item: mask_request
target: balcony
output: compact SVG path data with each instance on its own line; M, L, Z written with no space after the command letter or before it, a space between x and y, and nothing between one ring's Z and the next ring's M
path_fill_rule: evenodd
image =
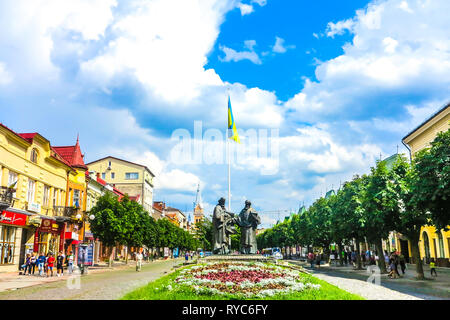
M75 220L79 220L75 217L79 214L83 217L82 212L80 208L73 207L59 206L55 206L52 210L55 217L60 217L69 218Z
M1 186L3 187L0 187L0 211L2 211L14 205L14 199L13 195L16 190L11 188L5 187Z

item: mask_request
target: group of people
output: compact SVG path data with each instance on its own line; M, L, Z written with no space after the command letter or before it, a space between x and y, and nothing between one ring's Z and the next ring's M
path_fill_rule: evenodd
M387 251L385 251L384 254L385 263L389 266L389 272L388 277L391 278L395 279L401 277L399 270L399 265L403 275L405 274L406 266L406 261L404 255L395 251L394 251L389 255Z
M37 267L39 272L39 276L54 276L54 270L56 263L56 276L63 276L64 270L64 264L66 264L69 273L73 273L73 267L74 257L72 251L66 258L63 252L59 252L55 259L54 254L50 252L45 255L41 252L39 255L35 252L29 253L26 256L24 264L20 268L23 275L34 275Z

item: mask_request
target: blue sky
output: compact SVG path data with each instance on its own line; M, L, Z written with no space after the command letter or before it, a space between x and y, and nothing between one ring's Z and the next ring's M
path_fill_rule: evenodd
M270 226L278 218L263 211L298 209L300 203L310 204L327 190L354 175L367 172L380 156L386 157L399 150L405 152L400 139L450 99L450 23L446 13L450 11L450 2L446 0L298 1L290 0L151 0L147 1L79 0L62 5L60 1L18 1L0 1L0 121L18 132L39 132L56 145L74 144L78 133L87 162L110 155L145 164L156 173L155 200L165 200L169 205L189 210L194 200L197 183L201 184L204 206L209 213L219 198L227 195L227 168L225 164L176 162L171 155L180 146L171 136L176 129L185 129L193 136L194 121L202 121L203 130L214 129L225 130L227 118L227 92L231 97L235 121L246 146L245 131L278 129L278 136L269 140L279 147L278 157L255 156L241 152L241 161L232 164L232 210L239 211L247 198L262 212L264 226ZM223 145L203 143L212 153L205 156L208 161L223 151ZM247 152L255 150L256 144L248 144Z

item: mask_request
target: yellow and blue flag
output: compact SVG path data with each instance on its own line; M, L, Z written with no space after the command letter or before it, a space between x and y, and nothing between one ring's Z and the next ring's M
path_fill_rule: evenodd
M231 105L230 97L228 95L228 137L238 143L240 143L240 140L237 131L233 115Z

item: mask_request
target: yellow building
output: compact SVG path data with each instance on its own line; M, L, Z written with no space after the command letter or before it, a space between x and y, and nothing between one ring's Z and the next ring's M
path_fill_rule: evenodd
M87 190L86 173L88 169L84 162L84 156L81 151L78 137L76 143L74 146L65 146L53 147L56 153L68 163L73 170L71 170L67 177L67 181L65 203L65 209L66 215L69 219L66 221L64 237L65 246L64 244L65 253L68 254L71 250L77 257L77 249L76 245L84 241L84 237L86 216L85 214L86 210Z
M90 173L100 173L102 179L116 188L125 194L128 194L132 200L135 200L143 206L145 210L151 214L153 213L153 180L155 176L146 166L135 163L110 156L91 162L87 164Z
M13 201L9 206L0 211L0 271L9 271L16 270L18 265L23 263L25 255L34 251L46 253L51 250L54 254L61 249L64 230L64 211L60 208L66 204L67 176L74 173L70 165L56 153L47 139L37 133L17 133L0 123L0 190L4 195L7 187L14 187Z
M419 151L429 146L439 132L447 131L450 127L450 103L446 105L402 139L402 142L408 146L410 150L412 159L418 151ZM432 226L426 226L422 228L419 246L421 257L425 259L426 263L429 263L430 258L434 258L437 265L450 267L450 231L445 232L443 231L436 233L436 229ZM409 254L411 254L410 247L409 245Z

